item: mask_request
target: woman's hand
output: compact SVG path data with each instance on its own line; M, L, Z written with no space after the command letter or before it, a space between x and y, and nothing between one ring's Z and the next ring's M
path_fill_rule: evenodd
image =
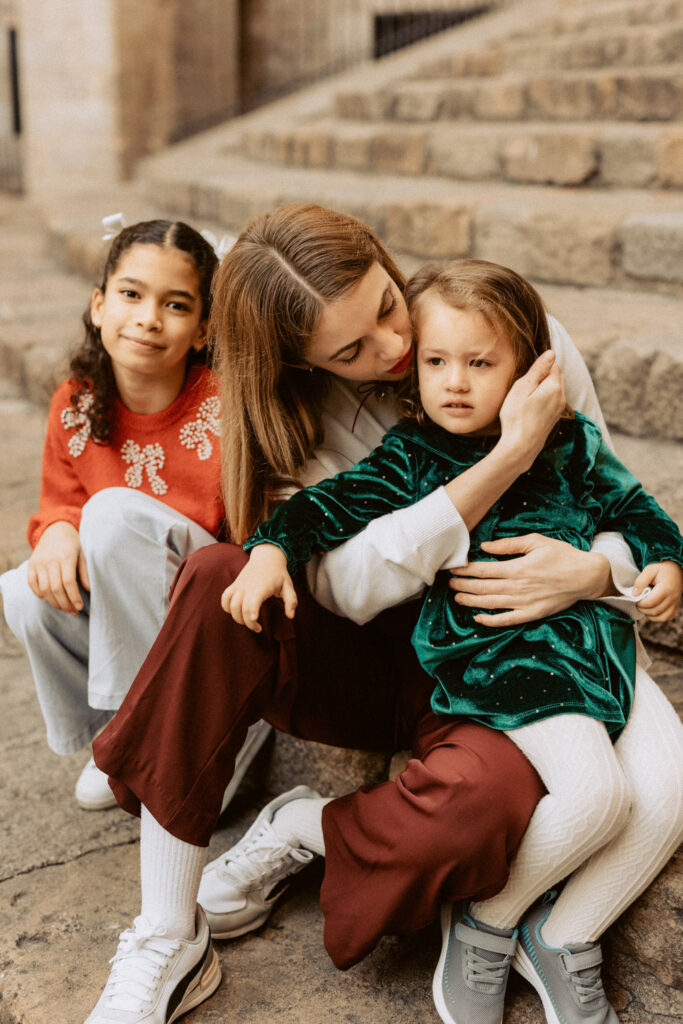
M603 597L612 592L610 563L607 558L599 553L579 551L567 543L537 533L482 543L482 549L496 555L519 555L504 561L479 561L451 570L452 578L449 585L455 592L455 601L464 606L495 610L506 609L493 614L477 614L474 620L485 626L508 626L543 618L568 608L578 600Z
M639 601L638 607L650 621L668 621L674 618L679 607L683 590L683 570L675 563L671 561L666 561L661 563L654 563L645 567L636 580L633 589L633 595L637 596L647 587L652 587L651 591Z
M86 560L81 547L79 532L71 523L59 521L47 526L28 561L28 583L34 593L56 609L75 616L84 608L78 584L79 579L85 590L90 589Z
M566 404L563 377L552 351L547 351L538 358L524 376L515 381L507 395L500 410L501 436L500 445L510 452L510 456L521 464L520 472L528 469L543 448L550 432L557 422Z
M266 543L258 545L251 550L249 560L233 583L222 593L221 602L223 609L237 622L257 633L262 631L258 618L262 604L269 598L275 596L283 599L285 615L290 619L294 617L297 601L296 592L287 568L287 560L283 551L275 545Z

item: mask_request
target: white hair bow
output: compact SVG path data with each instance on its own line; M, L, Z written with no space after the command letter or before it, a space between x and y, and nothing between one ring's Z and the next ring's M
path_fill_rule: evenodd
M104 217L101 220L102 225L105 229L105 233L102 237L102 241L111 241L121 230L127 226L126 218L122 212L118 212Z
M219 241L214 233L209 230L203 230L199 233L213 248L219 261L229 252L235 243L236 237L228 234L224 234Z

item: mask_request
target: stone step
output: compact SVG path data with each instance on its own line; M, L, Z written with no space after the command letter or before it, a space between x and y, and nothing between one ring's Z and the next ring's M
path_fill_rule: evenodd
M543 283L535 273L534 277L549 310L565 324L591 368L600 400L609 423L628 434L665 439L683 439L683 347L680 342L680 324L683 320L683 298L672 295L647 293L634 287L628 290L571 287ZM91 250L94 261L101 257L92 226L71 225L63 221L52 226L53 240L61 252L76 254L71 270L83 270L83 254ZM404 254L400 261L406 273L411 273L423 260ZM174 209L173 215L180 213L195 223L199 222L191 211ZM523 254L521 248L509 263L517 266ZM241 224L230 224L236 232Z
M670 123L626 124L617 122L517 123L500 122L415 125L384 121L371 123L329 118L298 126L271 126L244 132L244 153L253 159L287 166L359 171L370 175L386 173L412 175L426 174L466 181L498 181L598 188L683 188L683 127L674 127Z
M448 258L467 254L510 264L527 276L546 282L604 287L645 287L683 295L683 266L679 257L683 236L683 199L675 193L617 190L602 194L589 191L579 193L541 187L456 183L437 178L378 175L373 178L355 172L273 167L226 154L200 169L191 160L149 165L144 175L147 195L160 205L196 222L213 220L236 232L254 215L283 203L309 201L352 212L372 225L391 250L422 258Z
M480 77L410 81L372 91L359 88L340 90L336 99L337 116L361 120L387 120L422 122L463 119L490 121L548 120L553 121L600 120L633 121L680 121L683 115L683 63L673 63L665 67L630 68L531 74L503 74L492 78Z
M635 25L645 26L649 24L674 21L683 16L683 3L679 0L607 0L607 2L591 3L587 2L563 4L560 11L550 18L541 19L538 25L538 35L548 34L556 35L561 33L587 30L612 29Z
M683 51L683 20L659 24L630 26L623 28L589 28L540 39L538 32L516 38L486 49L454 54L420 66L414 77L418 79L496 75L508 72L512 73L628 67L654 66L679 62Z

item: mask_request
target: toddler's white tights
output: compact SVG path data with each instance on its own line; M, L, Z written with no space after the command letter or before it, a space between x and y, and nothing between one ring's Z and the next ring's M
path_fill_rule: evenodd
M544 891L573 872L543 928L543 940L554 948L569 942L595 941L648 885L674 852L683 835L683 727L674 709L647 673L637 670L635 698L628 724L614 746L603 724L580 714L560 715L507 733L537 769L548 791L536 809L514 861L507 885L496 897L472 904L469 912L480 921L499 928L513 928L528 907Z

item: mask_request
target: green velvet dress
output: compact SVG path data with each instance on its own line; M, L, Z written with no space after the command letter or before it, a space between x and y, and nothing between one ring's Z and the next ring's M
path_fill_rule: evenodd
M510 627L483 627L473 620L477 611L455 603L447 571L440 571L426 594L412 640L422 666L437 680L431 703L436 712L467 716L497 729L509 730L560 713L582 713L603 721L614 737L624 728L632 705L635 673L635 636L631 618L602 602L580 601L564 611L541 620ZM598 530L621 531L640 566L670 559L683 566L683 540L678 528L604 443L598 427L578 412L573 420L564 420L528 472L520 476L471 533L470 559L493 559L479 548L483 541L537 532L588 550ZM331 549L359 532L371 520L414 502L479 461L495 445L497 438L453 435L433 424L422 426L404 420L386 434L381 445L350 470L293 495L247 542L245 549L265 540L278 545L286 553L291 574L317 553Z

